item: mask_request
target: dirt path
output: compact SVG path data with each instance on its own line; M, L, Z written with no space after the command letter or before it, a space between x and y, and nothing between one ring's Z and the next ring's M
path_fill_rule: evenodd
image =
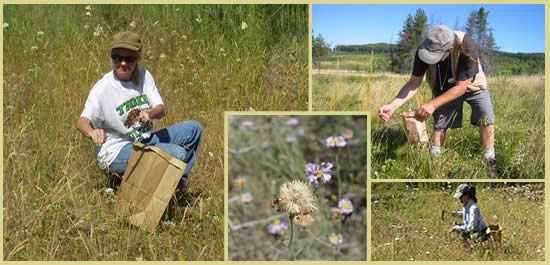
M368 77L369 73L365 72L361 72L350 70L340 70L339 73L340 75L349 76L357 76ZM312 72L313 75L337 75L338 71L337 70L329 69L321 69L320 71L317 69L313 69ZM372 77L379 76L402 77L407 77L406 75L402 75L383 72L385 73L374 73L370 76Z

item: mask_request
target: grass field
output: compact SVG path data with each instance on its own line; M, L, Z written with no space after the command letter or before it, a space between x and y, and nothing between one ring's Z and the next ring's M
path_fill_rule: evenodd
M366 260L366 221L367 131L367 116L301 116L230 116L228 131L229 228L229 260ZM278 199L282 202L282 197L278 195L282 185L295 180L304 181L315 196L317 209L312 215L314 224L304 227L291 224L288 213L277 211L282 208L282 203L271 208L270 201ZM319 183L317 187L309 183L305 170L307 163L320 164L324 162L332 163L331 179L324 183ZM340 208L339 204L344 198L352 202L351 213L342 214L343 220L333 220L334 209ZM329 136L347 135L346 146L339 148L329 148L324 144ZM268 227L275 223L285 223L288 227L274 235L269 232ZM341 244L332 243L330 239L333 233L342 240ZM290 120L297 121L292 125L286 124Z
M308 5L57 5L4 5L3 50L3 135L4 139L3 260L223 260L223 190L223 110L307 110L308 34ZM106 73L112 70L109 50L112 34L124 30L132 30L142 34L144 48L139 66L148 69L153 75L167 109L167 116L154 124L156 130L190 118L199 121L204 129L200 153L186 188L173 199L156 234L152 234L128 225L124 218L117 218L114 211L115 197L104 192L114 185L96 165L92 143L76 130L76 125L91 87Z
M470 125L469 120L471 108L465 104L462 129L449 131L442 156L438 158L431 157L427 148L408 144L402 125L400 113L409 109L418 109L421 104L431 99L431 92L424 81L417 95L394 114L388 122L384 123L376 114L381 106L390 102L406 82L410 76L382 73L374 73L367 88L368 73L348 72L344 71L337 75L332 71L325 70L318 74L313 70L313 110L360 110L369 111L373 114L372 125L372 178L487 178L487 170L484 162L481 158L482 150L477 127ZM511 76L489 78L488 83L496 118L495 141L496 155L501 178L544 178L544 144L544 115L544 76ZM427 127L430 134L433 130L433 118L427 118Z
M475 183L479 208L486 224L498 224L503 228L500 245L491 241L473 244L473 248L465 246L462 240L458 240L454 233L448 232L454 222L463 222L460 218L453 217L448 213L462 210L462 204L453 196L459 183L374 183L372 187L371 203L372 207L372 229L371 234L372 260L414 261L421 260L455 261L460 260L475 261L484 260L507 261L537 261L544 260L545 254L544 234L545 230L544 211L544 183ZM443 209L447 212L442 221L441 214Z

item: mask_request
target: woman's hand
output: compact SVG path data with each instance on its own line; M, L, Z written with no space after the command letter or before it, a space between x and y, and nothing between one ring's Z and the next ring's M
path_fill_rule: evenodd
M396 110L391 104L387 104L387 105L382 106L379 110L378 114L382 120L387 121L389 120Z
M105 144L105 134L103 129L93 129L88 135L94 144L95 146L100 147L104 142Z
M139 114L138 118L141 124L146 124L151 121L151 118L149 112L151 110L142 110Z
M453 227L449 229L448 232L451 233L456 231L456 227Z

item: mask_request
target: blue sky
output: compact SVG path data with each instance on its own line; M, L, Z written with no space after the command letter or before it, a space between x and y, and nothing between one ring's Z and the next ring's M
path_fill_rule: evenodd
M320 33L326 41L334 45L365 44L383 42L391 42L396 43L398 39L398 34L401 30L408 15L415 15L417 8L422 8L428 17L428 24L445 24L452 28L458 25L463 28L470 13L483 6L489 13L488 19L490 27L494 29L493 33L497 44L501 51L512 52L545 52L545 14L544 5L511 5L497 4L475 5L471 4L457 5L443 4L439 5L421 4L415 5L366 4L362 5L312 5L312 25L315 36Z

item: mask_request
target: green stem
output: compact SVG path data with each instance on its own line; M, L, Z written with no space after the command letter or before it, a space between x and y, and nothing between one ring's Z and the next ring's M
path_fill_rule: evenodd
M336 161L337 178L338 184L337 190L338 198L338 202L341 198L341 186L340 173L339 158L339 154L340 150L338 149L337 148Z
M294 262L296 259L295 253L291 246L293 238L294 229L292 228L294 227L293 222L293 218L290 218L290 239L288 245L288 247L291 253L291 258Z

